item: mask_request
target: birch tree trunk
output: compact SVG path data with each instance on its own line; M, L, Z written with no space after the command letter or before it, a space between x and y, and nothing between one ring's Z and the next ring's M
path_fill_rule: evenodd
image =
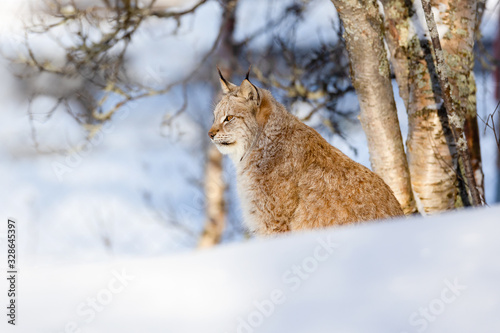
M422 7L424 11L426 23L432 43L433 54L435 58L436 70L442 92L444 105L446 110L448 120L451 131L460 159L460 169L457 169L457 173L461 174L461 183L468 186L462 193L462 198L469 206L471 201L473 206L482 205L482 200L477 189L468 147L467 141L464 130L465 115L452 91L458 89L457 82L451 84L448 75L452 76L450 66L445 59L447 56L459 56L456 54L449 54L444 51L441 45L441 39L438 32L438 27L435 21L431 3L430 0L422 0ZM452 58L449 60L458 60ZM442 4L439 9L443 8ZM461 32L464 34L468 32Z
M473 50L474 44L476 25L477 2L468 0L437 0L431 5L439 10L439 21L447 28L447 32L440 38L446 64L449 68L446 75L451 88L451 101L453 106L460 118L460 125L465 132L476 185L480 194L484 199L484 175L482 171L476 104L476 85L473 71L474 63L474 54Z
M371 164L374 171L390 186L406 214L415 212L416 208L410 181L410 175L402 140L390 76L390 70L384 45L383 38L382 21L377 2L372 0L347 1L343 0L332 0L343 23L345 31L344 36L350 60L352 81L357 93L361 110L360 118L362 126L367 137Z
M386 39L390 50L392 63L402 99L404 100L408 115L409 129L407 141L407 152L412 186L420 213L431 214L454 208L457 196L457 178L455 173L456 163L456 151L452 140L449 140L449 130L446 126L445 118L438 108L441 101L441 91L435 75L434 65L429 46L427 41L420 41L416 34L411 16L413 12L412 4L404 0L382 0L385 14Z
M213 246L219 243L225 228L226 210L224 197L225 191L225 184L223 178L223 167L222 165L223 157L214 145L210 145L207 154L207 160L205 172L205 187L206 209L207 220L206 220L204 229L199 242L199 247L204 248Z
M223 177L223 156L212 143L209 145L207 156L207 162L205 172L205 184L206 212L207 218L204 229L199 243L199 247L204 248L214 246L220 242L225 228L226 222L225 191L226 187ZM225 0L223 10L222 27L220 39L221 41L216 54L216 58L225 78L230 79L234 65L233 36L235 21L235 11L237 0ZM220 98L220 93L217 98Z

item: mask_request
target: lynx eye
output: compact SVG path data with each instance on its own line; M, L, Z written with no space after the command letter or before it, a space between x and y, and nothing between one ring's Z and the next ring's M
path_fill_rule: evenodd
M226 117L224 121L227 122L231 121L234 117L235 116L230 115Z

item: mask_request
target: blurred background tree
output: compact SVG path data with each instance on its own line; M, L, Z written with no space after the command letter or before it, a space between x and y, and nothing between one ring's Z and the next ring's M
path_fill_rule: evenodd
M336 38L297 46L297 27L303 20L309 1L289 1L284 4L270 4L269 8L272 12L261 18L262 25L250 31L244 31L239 39L235 37L235 27L246 28L237 19L236 11L240 3L235 0L176 2L170 1L81 1L51 0L32 8L31 20L26 23L24 44L18 49L15 57L10 57L15 71L27 87L26 91L31 102L41 95L50 95L58 101L47 113L47 118L62 106L85 130L87 140L92 140L106 123L115 121L121 109L132 103L159 96L168 99L174 95L182 97L181 107L173 111L166 112L161 126L168 129L186 113L205 130L209 126L212 110L208 107L198 110L191 109L192 100L200 97L192 91L201 81L213 100L217 101L219 88L215 69L218 64L226 77L238 81L252 63L253 80L275 92L287 106L300 105L303 120L310 120L318 113L322 119L319 127L343 137L342 121L354 122L356 107L339 109L337 105L343 95L354 94L348 75L348 62L341 38L341 25L332 21L331 31ZM162 64L148 63L148 55L132 51L134 42L144 38L143 33L151 33L155 36L182 38L183 30L203 6L219 6L220 16L216 35L206 39L207 46L201 56L179 73L168 70L158 71ZM228 229L228 200L234 205L234 195L226 200L227 190L222 156L206 139L201 144L205 153L205 170L203 183L206 219L203 229L192 225L188 232L202 248L219 243L227 235L241 236L243 232L238 214L233 212ZM41 38L49 38L59 49L59 57L41 52L32 44ZM179 50L171 49L158 54L165 63L164 68L176 67L168 59ZM86 144L82 143L65 151L46 151L46 153L66 153L84 149ZM36 126L33 126L33 143L41 153L45 147L37 140ZM151 205L153 199L147 194L144 199Z

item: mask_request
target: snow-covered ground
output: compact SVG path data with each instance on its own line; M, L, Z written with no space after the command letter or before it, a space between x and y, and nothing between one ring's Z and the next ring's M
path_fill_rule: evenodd
M19 326L6 332L85 332L94 333L125 332L195 332L214 333L287 332L291 333L364 332L456 332L474 332L491 333L500 331L500 262L497 257L500 252L500 226L499 222L500 206L449 213L429 218L411 218L315 231L272 239L257 240L194 253L146 259L120 259L84 265L38 265L21 267L19 282L20 296L18 312ZM1 278L0 289L5 291L6 281Z

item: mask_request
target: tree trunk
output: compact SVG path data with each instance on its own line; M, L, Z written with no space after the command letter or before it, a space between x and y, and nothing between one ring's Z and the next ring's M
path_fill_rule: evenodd
M459 48L463 45L450 42L453 46L447 50L443 49L431 5L430 0L421 0L432 43L433 53L435 57L436 69L443 96L443 100L453 139L456 144L460 165L456 172L465 176L461 179L462 183L466 182L467 188L461 199L469 201L469 195L473 206L482 205L482 199L477 188L471 161L471 157L464 129L465 121L465 115L467 111L467 103L461 100L463 92L466 99L470 99L469 80L461 73L454 73L453 68L462 61L468 64L470 56L467 52L469 46L474 44L474 34L476 3L465 2L460 4L466 7L457 10L457 3L451 2L438 4L437 8L442 22L448 22L444 25L447 29L442 39L449 40L453 39L452 30L457 24L460 28L455 32L462 37L455 41L463 42L466 51L462 55ZM468 16L469 12L473 13ZM472 35L467 38L468 34Z
M410 98L409 71L410 70L409 51L411 40L415 35L412 21L410 19L410 11L405 0L382 0L385 16L384 22L385 30L385 37L390 53L391 62L399 89L399 94L408 110Z
M343 23L345 31L344 36L350 60L352 81L357 93L361 109L360 120L367 138L371 164L374 171L390 186L401 205L405 213L412 213L416 210L410 180L410 176L399 125L390 76L390 71L383 40L382 20L376 0L370 0L350 1L332 0Z
M468 148L476 185L481 197L484 198L484 176L482 168L476 105L476 85L473 71L474 63L474 43L476 26L477 2L468 0L438 0L432 5L441 8L439 12L440 20L448 29L444 36L439 36L446 63L449 68L446 75L451 88L452 106L460 117L465 120L463 128L467 139Z
M214 246L220 242L225 227L226 213L224 196L225 192L225 184L223 178L223 169L222 165L223 157L217 149L212 143L208 149L206 169L205 170L205 187L206 209L207 220L198 246L204 248Z
M454 146L451 140L447 140L448 133L445 118L440 116L439 104L441 100L441 92L436 78L431 53L427 41L420 41L415 33L411 15L413 11L406 0L383 0L385 16L386 38L390 50L393 67L401 96L405 103L408 114L409 129L407 141L407 152L412 185L420 212L424 214L436 213L454 208L457 195L457 181L455 171L456 160Z
M225 229L226 217L225 201L224 196L226 187L223 177L223 158L221 154L213 144L210 144L207 155L207 163L205 171L205 184L206 212L207 218L204 229L199 243L199 247L210 247L216 245L221 241L222 235ZM222 23L223 27L221 31L220 44L216 53L216 58L219 67L223 72L225 78L230 79L232 73L232 69L235 65L235 59L233 49L233 36L235 21L235 12L237 1L233 0L224 0ZM221 94L217 94L217 100Z

